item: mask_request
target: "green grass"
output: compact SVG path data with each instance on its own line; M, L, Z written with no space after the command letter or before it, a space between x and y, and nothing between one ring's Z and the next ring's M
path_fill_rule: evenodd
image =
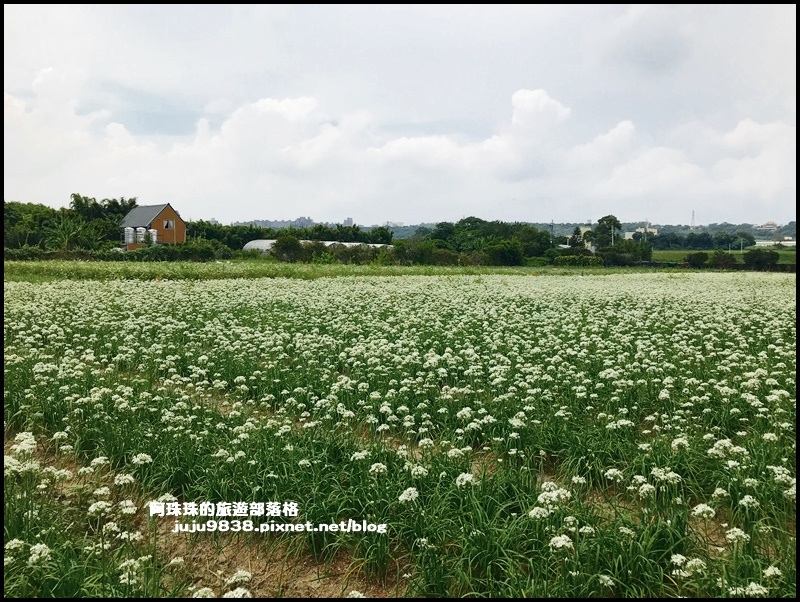
M164 262L142 263L114 262L92 262L57 260L47 261L4 261L4 281L43 282L63 280L201 280L271 278L288 278L311 279L334 277L411 276L415 275L432 276L530 275L543 276L604 274L639 272L652 272L655 268L552 267L450 266L406 266L293 264L262 260L236 260L204 263L188 262Z
M290 278L309 279L356 276L400 276L411 275L442 276L489 275L493 274L549 276L570 275L604 275L622 273L662 272L673 268L627 268L530 266L520 267L485 266L409 266L292 264L260 259L241 259L205 263L187 262L95 262L64 260L32 261L4 261L4 281L45 282L64 280L199 280L273 278ZM678 250L653 251L653 261L681 263L690 251ZM796 264L796 251L780 250L779 264ZM742 252L731 251L738 263L742 263Z
M681 250L654 250L652 256L652 261L659 262L682 262L687 255L699 251ZM782 249L777 251L779 254L779 264L796 264L796 251L792 250ZM736 259L737 263L743 263L742 255L748 251L733 250L730 252ZM715 251L701 251L706 253L711 257Z

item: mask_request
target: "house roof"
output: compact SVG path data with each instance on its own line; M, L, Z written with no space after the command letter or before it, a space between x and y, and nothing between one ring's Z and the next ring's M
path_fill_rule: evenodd
M121 223L121 227L148 227L156 218L169 204L160 204L162 205L141 206L135 207L125 216Z

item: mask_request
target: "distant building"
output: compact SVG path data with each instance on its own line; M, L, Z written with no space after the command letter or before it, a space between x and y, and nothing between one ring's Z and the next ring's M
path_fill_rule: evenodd
M649 227L641 227L636 229L632 232L624 232L624 238L629 240L633 239L636 233L642 234L646 236L658 236L658 229Z
M295 228L299 229L312 227L316 223L311 217L302 217L302 216L292 220L254 220L246 222L234 222L233 226L247 226L251 225L259 227L277 229Z
M134 250L140 248L146 244L178 244L186 241L186 224L177 212L168 203L162 205L140 206L134 208L124 217L121 223L122 246L123 250Z
M781 227L773 221L768 221L761 225L752 227L755 230L773 232L778 230Z
M796 247L797 241L791 237L787 237L782 240L755 240L755 247L769 247L777 245L781 245L785 247Z
M579 226L580 234L582 239L587 232L592 232L593 228L589 225L590 226ZM590 241L584 241L584 247L593 253L596 251L597 247Z
M342 225L346 227L349 227L354 225L354 221L352 217L348 217L343 221Z

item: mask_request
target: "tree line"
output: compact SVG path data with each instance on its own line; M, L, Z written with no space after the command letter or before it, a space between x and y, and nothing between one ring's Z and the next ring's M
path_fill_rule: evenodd
M631 265L651 261L653 249L717 250L735 250L756 244L752 234L741 231L691 232L685 235L669 232L654 237L647 232L635 233L632 239L625 238L620 221L613 215L604 216L591 228L575 227L570 236L555 236L553 231L522 222L489 221L470 216L457 222L441 222L429 227L420 227L408 238L395 240L391 229L386 226L364 229L357 226L316 224L307 228L276 229L251 225L228 225L202 220L187 222L187 242L180 245L163 245L120 253L121 221L137 204L136 197L99 200L74 193L67 208L55 209L39 204L4 201L4 245L6 258L30 259L60 253L72 253L84 258L130 261L152 261L225 259L244 254L241 250L247 242L260 239L277 240L270 254L278 259L289 262L414 264L431 265ZM386 245L382 248L323 245L322 241ZM730 261L717 255L713 265Z
M110 246L119 246L121 235L120 222L137 204L136 198L104 199L100 201L72 193L69 208L54 209L41 204L4 201L4 248L38 247L46 250L66 251L80 249L95 250Z
M346 226L339 224L332 226L324 224L316 224L307 228L299 228L291 227L283 229L276 229L252 225L226 225L200 220L187 222L187 237L218 241L233 250L242 249L245 244L253 240L266 239L276 239L284 234L301 240L352 242L387 245L392 244L393 234L388 227L378 227L367 230L361 229L358 225Z
M756 238L750 233L741 230L736 232L718 231L713 233L705 232L693 232L683 235L671 232L662 233L649 239L654 248L658 250L669 250L673 249L682 250L740 250L756 244ZM635 233L633 238L647 236L641 233Z
M68 207L56 209L40 204L4 201L4 247L13 249L29 246L55 251L84 250L106 250L121 245L121 221L137 204L137 198L104 199L99 200L73 193ZM234 251L240 249L249 241L259 239L273 239L283 234L292 235L302 239L391 244L393 237L392 231L385 227L363 230L357 226L331 226L317 224L310 228L291 228L283 230L253 226L232 226L200 220L187 222L187 239L215 240Z

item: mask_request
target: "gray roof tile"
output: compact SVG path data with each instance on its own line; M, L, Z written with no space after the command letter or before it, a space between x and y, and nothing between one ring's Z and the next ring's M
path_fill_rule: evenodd
M125 216L121 223L121 227L131 227L135 228L140 227L149 227L153 220L166 208L168 204L160 204L162 205L141 206L135 207Z

